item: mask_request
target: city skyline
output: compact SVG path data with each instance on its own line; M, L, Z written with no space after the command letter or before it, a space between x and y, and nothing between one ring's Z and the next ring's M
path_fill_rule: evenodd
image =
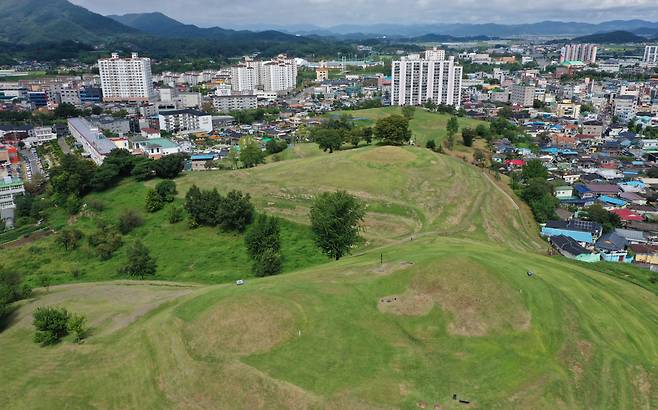
M256 0L246 3L206 0L194 0L186 2L144 0L139 2L119 0L110 3L99 0L72 0L73 3L104 15L133 13L160 12L185 23L204 27L219 26L230 28L252 28L267 22L266 27L302 25L329 27L342 24L355 24L362 25L394 23L398 24L467 23L491 23L508 24L531 23L549 20L597 23L610 20L629 19L658 20L658 10L651 0L594 1L590 0L571 2L564 0L549 1L543 0L527 5L508 0L463 0L456 2L448 2L441 0L415 0L410 7L408 2L397 0L360 0L356 1L338 0L306 0L301 2L289 0Z

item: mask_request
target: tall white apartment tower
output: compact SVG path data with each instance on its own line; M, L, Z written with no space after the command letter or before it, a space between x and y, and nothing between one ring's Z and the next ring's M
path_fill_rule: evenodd
M581 61L586 64L593 64L596 62L598 47L593 44L567 44L561 50L560 64L566 61Z
M392 63L391 105L397 106L410 105L419 106L430 100L437 104L451 105L457 107L461 106L462 67L456 64L453 57L446 59L444 51L435 49L424 52L424 58L417 54L408 56Z
M244 62L231 68L231 82L232 90L238 92L252 91L258 89L273 92L284 92L293 90L296 86L298 68L294 59L290 59L284 55L279 55L275 59L268 61L256 61L249 58L245 58Z
M107 58L98 60L103 96L103 100L109 102L147 102L154 99L154 94L150 58L140 58L137 53L132 53L131 58L121 58L117 53L113 53L111 58Z
M643 63L646 64L650 65L654 65L658 64L658 46L645 46L645 50L643 59Z

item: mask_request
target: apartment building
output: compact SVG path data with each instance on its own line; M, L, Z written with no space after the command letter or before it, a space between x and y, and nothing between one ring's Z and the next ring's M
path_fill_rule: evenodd
M430 100L437 104L453 105L458 108L461 104L462 67L455 63L454 56L446 59L444 50L427 50L423 55L418 54L410 55L392 63L391 105L416 105L422 105Z
M653 45L651 46L647 45L649 46L645 46L645 50L643 58L643 63L649 65L654 65L658 64L658 46Z
M515 84L511 86L510 102L512 105L516 105L524 107L532 107L534 102L535 94L535 85Z
M14 226L15 212L16 205L14 199L16 196L21 195L25 192L24 186L22 180L18 178L13 178L10 176L6 176L0 179L0 218L7 228L11 228Z
M98 60L103 98L107 102L147 102L154 99L153 85L151 67L151 63L149 58L140 58L137 53L132 53L131 58L121 58L117 53L113 53L111 58L107 58Z
M586 64L592 64L596 63L598 47L593 44L566 44L561 50L560 64L566 61L580 61Z
M251 92L258 89L266 91L283 92L287 92L292 90L296 87L297 77L297 65L294 59L290 59L284 55L279 55L275 59L268 61L257 61L246 57L241 64L231 67L231 87L234 92Z
M635 117L637 110L637 97L630 95L623 95L615 98L614 103L614 115L617 116L622 123L628 123L631 119Z
M213 130L212 121L212 115L200 111L189 109L182 110L176 110L160 111L158 118L160 130L164 130L169 132L176 133L210 132Z
M258 99L256 95L248 95L232 94L230 95L221 95L213 97L213 105L216 110L221 113L226 113L237 110L256 109L258 106Z

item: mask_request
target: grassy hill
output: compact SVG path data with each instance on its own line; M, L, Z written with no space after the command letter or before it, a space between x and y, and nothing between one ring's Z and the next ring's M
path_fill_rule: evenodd
M432 112L429 112L421 108L417 108L414 115L409 124L411 129L416 146L423 147L429 139L434 139L438 146L447 138L446 126L452 115ZM383 107L378 108L337 112L328 115L338 115L345 114L352 115L356 120L356 126L373 126L377 120L393 114L402 114L401 107ZM481 124L487 125L487 122L465 117L457 117L460 130L466 127L475 128ZM461 133L455 136L455 145L453 150L457 153L468 155L472 154L473 148L464 146L461 140ZM474 148L483 148L482 140L475 140Z
M297 264L276 277L248 280L246 286L185 284L180 280L215 282L232 279L243 263L234 238L167 224L159 214L147 217L146 225L130 235L142 237L162 264L158 277L180 282L114 282L70 284L37 291L34 299L22 302L0 334L0 401L12 408L100 407L109 408L416 408L422 402L447 408L655 408L658 404L658 307L656 293L567 259L544 256L546 245L540 240L528 210L499 182L461 160L416 148L371 147L331 154L318 153L312 146L299 146L285 154L290 159L243 171L191 173L177 180L180 196L193 184L226 192L235 187L251 193L259 210L287 218L284 256ZM368 202L366 242L349 257L334 263L314 254L304 216L315 192L345 188ZM93 332L85 344L64 343L47 349L32 343L31 313L36 306L56 304L88 315ZM94 262L83 249L69 258L46 238L25 248L0 251L0 257L29 273L71 263L82 264L90 279L117 278L112 266L122 260L120 253L107 263ZM106 203L105 218L141 203L145 185L131 181L95 198ZM57 220L90 229L92 214L73 221ZM472 403L467 406L452 400L453 394Z

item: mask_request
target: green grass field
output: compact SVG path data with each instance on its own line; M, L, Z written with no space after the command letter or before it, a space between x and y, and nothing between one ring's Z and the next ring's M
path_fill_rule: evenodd
M248 279L246 285L208 284L238 277L233 273L245 260L224 261L239 252L231 243L241 242L214 232L190 231L183 225L170 227L159 214L148 216L146 224L132 235L142 237L162 263L158 278L177 282L120 281L63 285L36 291L35 298L20 302L0 336L0 402L13 409L90 408L362 409L387 408L440 408L649 409L658 407L658 306L655 292L632 283L625 275L631 270L581 264L548 255L527 208L501 182L458 159L417 148L370 147L330 154L313 153L314 146L300 146L286 154L288 159L245 171L190 173L177 180L181 197L192 184L225 192L235 187L251 193L258 209L287 219L285 242L297 243L285 256L300 262L274 278ZM366 243L337 263L313 254L305 216L314 193L345 188L368 203ZM32 343L31 312L40 305L61 305L88 315L92 329L86 344L76 345L69 340L48 349ZM83 264L89 279L103 279L120 255L105 263L96 262L82 249L71 256L53 251L49 238L22 249L0 252L1 259L16 258L15 266L50 257L50 264L29 267L36 270L72 263ZM146 188L141 183L127 183L96 198L107 203L107 218L137 203ZM91 215L72 222L88 230L92 226ZM465 405L452 400L453 394L472 403Z

